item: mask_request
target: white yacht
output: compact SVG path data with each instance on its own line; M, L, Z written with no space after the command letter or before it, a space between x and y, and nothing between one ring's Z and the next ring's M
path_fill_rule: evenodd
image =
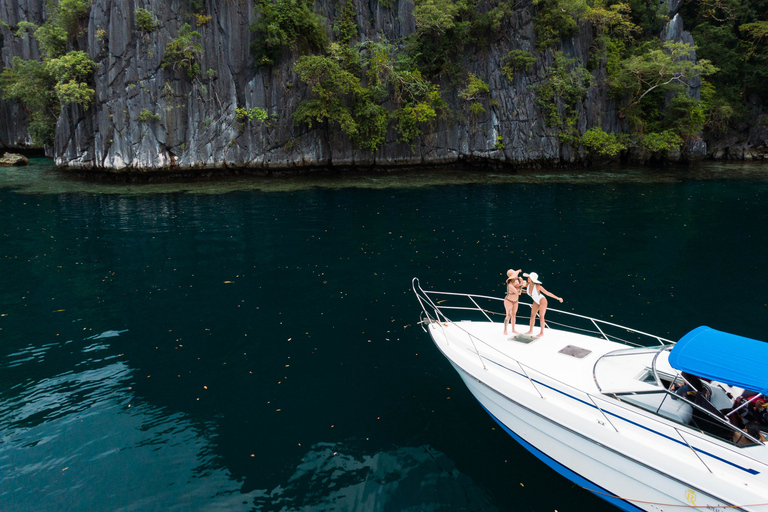
M607 322L548 308L544 336L503 335L502 298L423 290L415 277L412 287L422 308L421 324L488 414L523 446L563 476L626 511L737 510L768 512L768 450L761 432L743 426L745 420L753 423L768 389L768 344L700 326L676 342ZM515 329L521 333L528 330L528 318ZM525 304L520 301L520 314L526 314Z

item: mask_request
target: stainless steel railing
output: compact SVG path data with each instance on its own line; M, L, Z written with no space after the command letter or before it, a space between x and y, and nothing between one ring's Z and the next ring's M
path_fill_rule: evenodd
M452 322L445 312L474 312L482 314L487 320L493 322L492 316L497 315L503 318L506 314L493 307L503 304L503 298L480 295L423 290L418 278L414 277L412 281L413 290L421 306L427 322L432 321ZM570 312L547 307L547 325L555 325L568 330L591 334L604 339L637 347L649 346L649 339L656 345L673 345L674 341L613 323ZM482 307L478 302L484 303L489 301L490 306L486 308ZM521 301L520 305L530 308L532 304ZM633 341L624 338L635 336L640 341ZM550 313L556 314L556 319L552 320ZM574 323L581 323L584 327L580 327Z

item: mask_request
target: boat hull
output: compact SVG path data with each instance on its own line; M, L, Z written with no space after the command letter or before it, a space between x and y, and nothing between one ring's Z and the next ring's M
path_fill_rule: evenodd
M649 467L588 438L522 405L490 388L453 364L467 387L485 410L500 426L526 449L564 477L621 509L629 512L677 510L684 506L689 510L696 510L695 503L708 504L703 510L744 510L708 494L673 476Z

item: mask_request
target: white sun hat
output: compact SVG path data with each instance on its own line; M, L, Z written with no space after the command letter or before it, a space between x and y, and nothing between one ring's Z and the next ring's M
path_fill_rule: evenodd
M530 281L531 281L537 284L542 284L537 273L533 272L529 273L527 273L523 274L524 277L528 277Z

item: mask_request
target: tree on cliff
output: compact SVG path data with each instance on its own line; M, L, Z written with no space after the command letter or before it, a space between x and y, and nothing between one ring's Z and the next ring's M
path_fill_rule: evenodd
M718 70L707 60L692 61L688 56L697 49L690 44L678 42L668 41L657 47L651 45L644 51L638 54L630 56L622 61L611 77L611 89L619 96L624 96L629 98L626 104L621 111L622 117L637 112L637 108L647 95L659 89L670 88L676 86L688 86L693 78L707 76Z

